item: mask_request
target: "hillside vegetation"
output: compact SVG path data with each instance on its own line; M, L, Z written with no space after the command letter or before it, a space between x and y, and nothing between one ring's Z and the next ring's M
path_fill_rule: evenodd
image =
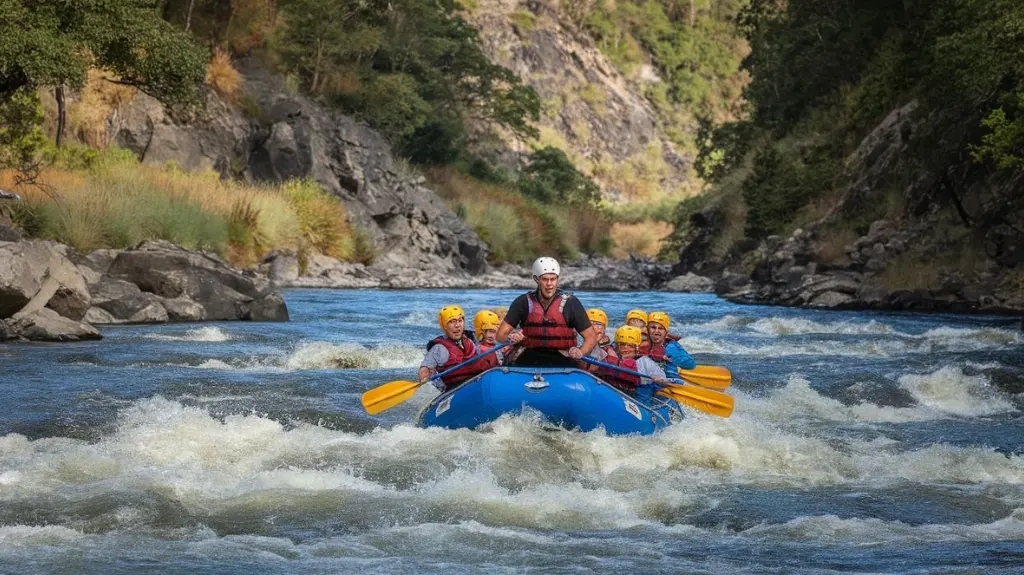
M736 260L771 234L786 234L807 223L821 220L827 233L819 258L823 262L842 260L844 247L867 232L873 221L933 218L926 233L937 248L927 262L906 256L900 265L962 267L961 262L984 260L986 235L1000 225L1020 235L1023 196L1019 183L1024 151L1024 4L1011 0L948 0L891 2L883 0L754 0L739 13L738 23L752 50L742 65L752 78L743 93L749 108L746 118L704 127L699 136L698 172L715 185L709 194L683 203L676 211L676 230L666 251L676 251L691 239L696 214L712 205L721 216L711 256ZM899 107L911 115L897 161L871 189L852 194L849 186L865 174L850 171L852 152L883 120ZM946 249L956 257L934 259ZM925 276L939 277L933 268Z
M343 205L310 180L294 180L278 186L253 186L221 180L218 173L184 173L173 166L155 167L140 165L133 154L115 148L103 153L75 147L57 154L50 166L37 174L31 185L18 185L19 174L12 170L0 171L0 188L17 189L25 201L13 203L12 219L31 235L64 243L83 253L102 248L128 248L147 239L165 239L186 247L211 250L240 267L254 266L272 247L293 250L302 262L315 251L346 261L371 262L374 257L372 244L358 230L350 226Z

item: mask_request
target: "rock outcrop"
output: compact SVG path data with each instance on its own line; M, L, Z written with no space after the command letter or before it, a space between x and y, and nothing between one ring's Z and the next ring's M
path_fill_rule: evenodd
M688 183L692 158L676 149L662 128L663 122L643 93L661 80L649 65L640 66L632 78L625 78L588 35L577 29L558 11L557 4L514 0L479 0L466 14L466 19L485 32L479 37L491 60L512 70L538 93L545 105L541 121L543 141L563 147L584 172L593 177L607 197L618 198L628 194L624 174L633 172L640 166L657 166L660 173L658 184L664 189L673 190ZM502 143L519 154L530 151L525 144L511 139Z
M65 257L55 243L36 240L16 242L0 242L0 325L0 339L22 338L49 341L75 341L83 339L99 339L99 333L91 326L81 321L91 302L84 277L74 264Z
M284 300L267 278L253 272L239 272L212 254L186 249L165 241L147 241L129 250L100 250L83 256L58 243L33 240L16 242L0 242L0 340L75 341L102 337L92 325L130 323L161 323L173 321L231 320L288 321L288 313Z
M352 118L320 106L304 96L289 94L280 79L254 60L239 62L244 78L242 89L250 100L255 118L248 118L211 92L207 95L207 107L200 118L176 118L152 98L140 93L112 119L115 142L134 151L144 163L174 162L187 170L214 169L226 177L243 177L257 181L280 181L292 178L312 178L343 201L351 221L372 236L379 259L402 267L444 272L467 271L474 274L486 270L487 247L418 176L407 173L393 160L388 143L377 133Z
M843 246L832 234L872 206L884 202L895 175L904 172L907 150L919 124L914 122L915 101L890 112L847 159L844 180L848 182L838 202L827 214L784 237L771 235L750 252L719 257L710 252L724 217L722 206L714 203L692 216L676 273L694 271L717 275L715 292L735 302L847 309L881 309L1024 314L1024 237L1011 222L1024 220L1019 198L1024 194L1024 173L1014 178L991 179L981 171L971 171L958 156L943 157L937 152L934 170L925 170L904 190L905 208L899 218L875 220L864 233ZM959 194L971 194L973 217L968 215Z

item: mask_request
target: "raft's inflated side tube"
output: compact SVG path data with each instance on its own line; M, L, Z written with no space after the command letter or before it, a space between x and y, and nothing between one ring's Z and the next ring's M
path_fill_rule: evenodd
M539 412L547 421L566 428L587 431L602 428L610 435L636 434L647 435L666 427L681 416L682 411L674 401L656 395L648 406L583 370L562 368L499 367L482 373L452 391L441 394L423 409L417 418L417 425L424 427L435 426L453 429L472 428L495 420L507 413L517 414L527 409Z

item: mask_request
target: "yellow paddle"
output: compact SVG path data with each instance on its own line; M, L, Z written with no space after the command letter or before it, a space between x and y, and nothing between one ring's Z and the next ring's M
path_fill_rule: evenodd
M688 382L705 387L719 390L723 390L729 387L731 383L731 373L727 368L718 366L704 365L697 365L693 370L685 370L681 368L677 370L680 377Z
M734 407L734 400L732 396L704 388L673 384L666 384L658 393L670 397L678 402L719 417L727 418L732 414Z
M509 344L503 343L484 353L476 355L442 372L435 374L423 382L417 382L400 380L389 382L365 392L362 396L362 404L367 414L374 415L384 411L402 403L414 396L418 387L429 381L440 378L499 350Z
M734 406L734 398L724 393L703 388L669 383L662 386L661 393L679 402L704 412L725 418L731 416ZM622 367L598 361L585 355L582 359L588 363L616 370L630 375L651 379L644 374Z

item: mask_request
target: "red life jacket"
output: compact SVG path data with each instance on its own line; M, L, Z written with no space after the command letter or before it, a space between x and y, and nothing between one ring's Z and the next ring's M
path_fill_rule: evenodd
M440 336L428 343L428 351L435 345L441 344L447 349L449 356L448 361L443 365L438 367L438 372L442 372L460 363L476 354L476 347L472 341L464 337L462 340L463 348L456 342L445 336ZM452 389L463 382L483 371L477 367L478 361L465 366L441 378L445 385L445 391Z
M535 296L534 292L529 292L527 296L529 305L527 318L523 325L523 333L526 338L523 343L526 348L566 350L576 346L577 340L577 335L575 330L567 325L563 312L564 307L571 295L567 293L558 293L546 311Z
M498 353L493 353L483 358L472 364L482 372L495 367L499 366ZM477 344L477 353L482 354L491 351L496 345L481 343Z
M603 379L610 384L628 393L634 393L640 382L640 378L636 376L630 375L613 369L601 367L597 374ZM636 361L632 358L616 358L606 358L605 362L614 365L635 371L637 370Z
M665 352L665 346L662 344L652 344L649 342L645 342L638 348L638 356L645 356L649 357L656 362L662 363L666 361Z

